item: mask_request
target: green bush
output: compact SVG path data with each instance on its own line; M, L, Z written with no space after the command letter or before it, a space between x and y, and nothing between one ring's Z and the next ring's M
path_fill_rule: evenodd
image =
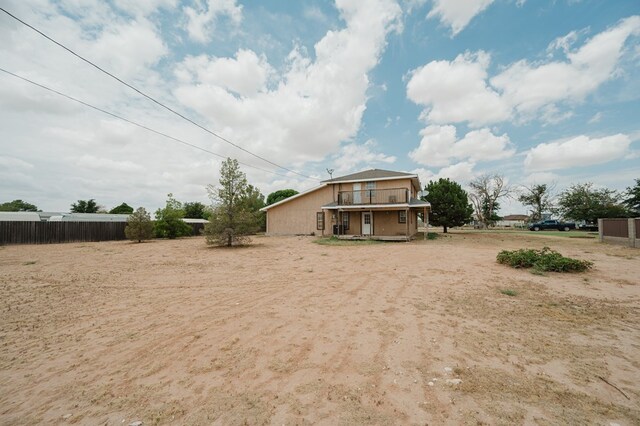
M564 257L558 252L553 250L545 246L542 250L528 249L523 249L512 251L503 250L497 256L498 263L505 264L515 268L533 268L538 271L565 272L584 272L592 267L592 262Z

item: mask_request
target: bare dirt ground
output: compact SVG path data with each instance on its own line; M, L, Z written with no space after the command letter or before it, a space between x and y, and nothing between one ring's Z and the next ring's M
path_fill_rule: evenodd
M142 243L116 242L0 247L0 424L128 424L139 419L148 424L510 424L640 424L640 250L569 238L495 234L456 234L436 240L359 246L320 246L311 237L255 238L252 247L228 249L207 248L202 238ZM498 250L548 245L568 256L594 261L594 270L589 273L536 275L495 263ZM500 290L515 290L516 296L503 295Z

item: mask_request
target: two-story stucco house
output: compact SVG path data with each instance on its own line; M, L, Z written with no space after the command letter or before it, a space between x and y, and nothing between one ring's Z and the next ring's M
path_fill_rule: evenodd
M267 235L278 235L311 234L328 236L336 235L342 238L364 237L393 240L408 240L418 232L418 215L427 223L430 207L430 203L418 199L418 194L421 189L418 176L414 174L376 169L373 169L323 181L319 186L263 208L267 215Z

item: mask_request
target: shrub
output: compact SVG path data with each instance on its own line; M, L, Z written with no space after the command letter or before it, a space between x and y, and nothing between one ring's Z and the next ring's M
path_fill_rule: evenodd
M172 194L170 192L165 208L157 210L155 214L156 218L154 229L156 237L174 239L179 237L192 235L193 231L192 227L183 221L184 211L182 208L182 204L174 199Z
M143 207L139 207L134 213L129 216L125 230L125 236L132 241L138 241L138 243L152 238L154 226L151 221L150 216Z
M588 270L593 266L592 262L564 257L558 252L553 250L545 246L542 250L528 249L523 249L512 251L503 250L497 256L498 263L505 264L515 268L533 268L538 271L567 272L582 272Z

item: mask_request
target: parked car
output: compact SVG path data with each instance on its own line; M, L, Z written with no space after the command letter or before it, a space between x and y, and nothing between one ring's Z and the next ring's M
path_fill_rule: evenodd
M596 223L583 223L577 226L579 230L597 232L598 230L598 224Z
M528 228L530 231L551 230L568 231L572 229L576 229L575 223L569 222L561 222L557 220L546 220L530 224Z

